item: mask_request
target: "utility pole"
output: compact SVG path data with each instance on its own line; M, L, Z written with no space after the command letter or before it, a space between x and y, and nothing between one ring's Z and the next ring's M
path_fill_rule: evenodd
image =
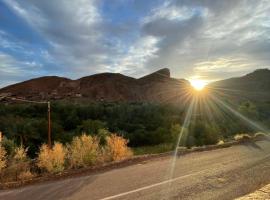
M50 101L46 102L48 103L48 146L51 150L52 145L51 142L51 112Z
M50 148L52 147L51 132L51 110L50 101L39 102L37 101L23 99L12 97L7 96L9 95L1 95L0 93L0 101L5 98L9 99L13 101L18 101L30 103L47 104L48 106L48 147Z

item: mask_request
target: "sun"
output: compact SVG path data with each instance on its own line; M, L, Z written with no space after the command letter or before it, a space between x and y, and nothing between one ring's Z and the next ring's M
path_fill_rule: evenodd
M199 79L195 80L190 80L190 82L192 86L195 90L199 91L203 90L206 85L207 85L206 81L202 80L197 80Z

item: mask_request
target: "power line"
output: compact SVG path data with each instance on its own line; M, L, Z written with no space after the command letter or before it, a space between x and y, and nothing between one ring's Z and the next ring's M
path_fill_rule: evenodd
M4 99L6 99L4 98L9 99L13 101L17 101L29 103L43 104L47 104L48 106L48 145L50 149L52 147L51 136L51 108L50 101L38 101L30 100L19 98L4 96L0 96L0 100Z
M37 101L24 99L20 98L10 97L6 96L5 98L5 96L1 98L6 99L4 98L9 99L14 101L18 101L30 103L44 104L48 104L48 102L44 101Z

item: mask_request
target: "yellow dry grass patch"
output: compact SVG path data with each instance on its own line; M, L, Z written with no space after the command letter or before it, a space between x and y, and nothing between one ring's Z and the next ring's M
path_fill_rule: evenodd
M69 151L69 157L68 155L70 167L74 168L79 167L83 167L92 165L96 162L99 150L99 142L98 138L83 134L82 136L74 138L71 143L68 147Z
M106 150L106 155L107 155L109 160L118 161L131 157L133 154L130 148L127 147L128 140L125 139L116 135L117 134L112 134L112 135L106 138L107 143Z
M226 143L222 140L219 140L220 141L216 144L218 145L222 145Z
M234 136L234 139L238 141L243 140L250 140L252 137L248 134L238 134Z
M40 151L38 155L38 160L37 164L41 169L45 169L46 171L56 173L56 172L60 172L64 170L65 159L66 155L67 152L65 147L60 143L56 142L51 150L46 144L44 144L40 147Z
M5 149L1 146L1 145L0 143L0 172L6 167L7 163L7 157L6 159L7 154Z
M27 150L29 149L22 147L24 146L18 146L20 147L16 147L14 151L15 152L14 159L17 161L25 161L27 158Z

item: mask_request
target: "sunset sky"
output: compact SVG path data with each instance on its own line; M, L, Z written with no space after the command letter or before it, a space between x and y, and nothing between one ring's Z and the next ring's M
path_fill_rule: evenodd
M74 1L62 0L0 0L0 87L39 76L55 75L68 77L73 79L101 72L118 72L130 76L139 77L165 67L170 69L173 77L191 79L200 79L208 81L243 75L258 68L270 68L270 1L266 0L259 1L255 0L166 0L78 0Z

